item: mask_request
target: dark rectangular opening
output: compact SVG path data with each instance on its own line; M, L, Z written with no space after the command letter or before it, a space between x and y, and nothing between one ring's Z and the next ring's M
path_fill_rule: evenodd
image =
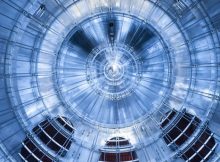
M177 124L177 127L183 131L188 125L189 125L190 121L184 117L182 117Z
M210 134L209 133L205 131L205 133L204 131L200 137L199 136L199 141L203 142L203 143L209 138Z
M204 158L210 151L210 149L205 146L200 150L199 155L200 153L200 157L201 156Z
M196 150L200 149L200 147L204 144L202 142L198 141L196 141L193 145L192 147Z
M207 147L211 149L214 147L215 143L215 140L212 136L207 143Z
M189 126L187 130L186 129L185 134L189 137L192 135L197 127L194 123L193 121Z
M61 145L64 146L65 143L67 143L68 139L63 135L59 132L58 131L51 123L49 123L44 127L43 128L48 135Z
M50 141L47 145L47 146L56 152L59 152L60 148L61 150L60 146L59 146L55 143L52 141Z
M176 143L175 141L176 145L180 146L181 145L189 138L183 134L176 140Z
M22 147L21 150L21 154L27 161L34 162L38 162L38 160L36 160L34 156L31 155L25 147Z
M30 153L28 151L25 147L22 147L21 150L21 155L25 158L27 158Z
M165 127L169 122L169 120L167 118L166 121L165 119L161 125L161 127Z
M167 134L173 141L177 136L179 136L181 132L182 131L178 130L178 128L174 126Z
M196 154L190 161L191 162L199 162L203 159L198 155L200 154Z
M67 138L60 133L57 133L55 137L54 136L55 141L57 141L60 145L64 146L64 144L69 140Z
M45 162L52 162L52 160L43 152L42 151L42 150L37 147L34 143L32 143L34 142L29 139L26 139L25 138L24 143L33 154L40 159L41 159Z
M133 160L132 155L130 152L125 152L127 153L120 153L120 161L129 161Z
M183 159L187 160L196 152L191 148L189 148L183 155L186 157Z
M116 162L117 160L117 154L115 153L105 153L104 156L105 161L112 162Z
M37 134L37 135L45 145L46 144L50 141L50 138L42 131Z
M53 137L58 131L53 127L54 126L50 124L52 123L48 123L47 125L41 127L45 130L45 133L46 131L49 136L50 134L50 137Z

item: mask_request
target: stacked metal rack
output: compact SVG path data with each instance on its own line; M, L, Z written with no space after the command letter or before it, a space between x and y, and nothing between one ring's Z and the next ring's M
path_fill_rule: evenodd
M162 137L170 149L174 151L178 150L177 156L185 160L190 162L207 161L215 151L217 144L215 140L214 135L210 130L208 126L207 122L206 122L202 124L200 119L194 115L188 113L185 108L181 111L177 111L173 109L173 110L170 111L166 113L166 115L162 118L161 123L161 129L163 133Z
M59 117L49 118L41 122L36 126L33 129L33 133L28 135L24 141L22 142L22 146L21 151L19 154L24 161L32 162L35 161L43 161L48 162L53 161L57 161L57 155L64 157L67 153L70 148L73 141L74 128L70 121L67 118L60 116Z

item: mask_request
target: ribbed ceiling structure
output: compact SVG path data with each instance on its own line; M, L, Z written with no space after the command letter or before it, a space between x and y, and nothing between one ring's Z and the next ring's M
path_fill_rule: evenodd
M220 0L215 0L0 0L0 161L51 161L98 162L104 146L115 137L126 140L129 145L122 149L130 149L135 160L141 162L177 162L198 160L196 161L220 161L220 104ZM118 159L129 159L127 153ZM117 152L117 147L112 147L110 152ZM117 156L111 155L110 159Z

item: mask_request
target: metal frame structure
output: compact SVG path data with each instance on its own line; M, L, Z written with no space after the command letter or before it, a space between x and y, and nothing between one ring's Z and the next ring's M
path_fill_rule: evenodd
M192 135L197 135L207 123L217 144L220 140L220 107L219 103L220 97L220 82L219 78L220 72L220 45L219 41L220 31L220 5L219 0L78 0L0 0L0 118L0 161L17 161L21 160L19 153L26 135L30 133L30 138L35 137L32 129L47 117L66 116L76 128L73 144L65 157L55 156L55 159L92 162L98 161L100 154L100 148L104 146L106 140L118 136L128 139L134 148L140 162L150 161L152 162L179 161L181 156L184 152L183 148L192 142L189 138L178 150L171 150L163 140L164 135L161 126L161 119L167 116L167 112L174 110L179 113L185 110L194 116L198 117L201 121L198 127ZM132 49L134 55L142 52L144 57L137 59L141 70L140 81L128 96L113 100L97 94L89 85L86 79L86 62L91 51L87 50L87 46L96 47L104 42L105 45L123 44ZM219 161L220 146L215 144L215 152L209 161ZM144 35L144 31L152 32L152 38L148 40ZM89 44L80 47L76 42L84 40ZM84 32L84 37L73 35L80 31ZM113 23L109 28L104 24ZM46 154L51 151L45 148ZM134 46L139 43L143 46ZM71 37L74 41L71 45ZM138 40L143 40L142 44ZM81 64L79 60L83 60Z

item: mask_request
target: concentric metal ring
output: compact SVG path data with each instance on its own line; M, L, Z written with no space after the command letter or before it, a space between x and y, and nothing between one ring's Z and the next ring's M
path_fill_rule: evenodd
M112 100L119 100L129 95L133 92L135 88L141 80L141 68L139 60L136 55L132 49L124 45L113 45L109 44L108 46L95 48L88 57L86 65L86 73L87 81L97 94L104 96Z
M107 14L102 14L83 20L77 27L72 29L64 42L57 59L56 78L57 82L56 86L60 99L64 105L73 113L83 117L88 121L112 127L119 125L122 126L128 125L133 122L142 120L152 113L158 110L161 106L163 102L169 95L170 91L169 87L171 83L171 65L170 54L164 41L156 30L149 24L145 23L137 17L115 13L111 13L111 17Z

